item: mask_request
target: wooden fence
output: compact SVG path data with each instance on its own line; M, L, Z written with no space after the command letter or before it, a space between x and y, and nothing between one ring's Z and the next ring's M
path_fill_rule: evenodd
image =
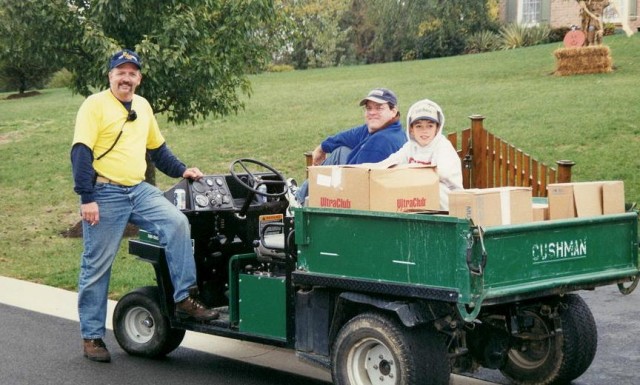
M471 127L463 130L460 134L460 148L458 144L458 133L447 134L449 140L457 150L463 164L463 184L465 188L485 188L505 186L519 186L532 187L533 196L547 196L547 186L551 183L562 183L571 181L571 168L575 163L571 161L563 160L556 161L557 168L550 167L533 158L528 154L487 131L483 125L484 116L474 114L471 118Z

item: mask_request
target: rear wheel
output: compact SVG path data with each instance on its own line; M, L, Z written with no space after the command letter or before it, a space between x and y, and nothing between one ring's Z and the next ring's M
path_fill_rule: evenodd
M339 332L333 345L331 354L333 383L339 385L448 385L450 376L450 367L445 343L435 331L424 328L418 329L409 329L400 324L396 319L377 313L365 313L355 317L345 324Z
M113 316L114 334L119 345L129 354L148 357L161 357L166 355L177 348L184 338L185 330L171 328L168 318L162 313L160 305L160 296L157 287L142 287L126 295L117 303Z
M585 302L577 295L572 294L559 299L556 316L549 312L550 307L543 305L533 306L522 310L519 318L521 326L519 343L509 351L506 364L502 369L503 374L511 379L515 384L528 385L535 384L539 385L566 384L583 374L588 368L594 359L597 348L597 330L594 318Z

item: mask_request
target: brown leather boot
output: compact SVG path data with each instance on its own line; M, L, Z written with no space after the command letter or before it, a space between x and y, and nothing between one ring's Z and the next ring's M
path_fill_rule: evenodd
M191 317L198 321L207 321L214 320L219 318L219 314L216 310L207 307L201 302L193 296L191 295L185 299L177 303L176 304L175 309L176 315L180 318L187 318Z
M101 362L110 362L111 359L110 354L105 345L102 339L83 339L83 352L85 357L92 361Z

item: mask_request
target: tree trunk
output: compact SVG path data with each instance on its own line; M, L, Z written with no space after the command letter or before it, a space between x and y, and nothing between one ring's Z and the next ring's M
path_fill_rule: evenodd
M156 184L156 168L152 161L151 160L149 155L147 152L146 159L147 167L145 173L145 181L150 184L155 186Z

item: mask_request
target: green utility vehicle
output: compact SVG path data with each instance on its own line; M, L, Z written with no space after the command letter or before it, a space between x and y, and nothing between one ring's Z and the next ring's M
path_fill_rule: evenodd
M171 283L162 248L154 234L145 233L129 242L130 252L154 266L158 285L140 288L124 296L117 304L113 320L115 335L122 348L130 354L153 357L166 355L178 347L188 330L293 349L300 359L329 369L336 385L403 384L448 384L451 373L471 372L481 367L497 369L517 384L566 384L583 374L591 364L597 350L597 330L591 311L576 292L616 283L624 294L633 291L640 275L638 253L638 212L613 215L481 228L468 221L437 213L390 213L305 207L288 210L286 179L272 167L250 159L234 160L227 175L208 175L196 183L184 180L165 192L168 199L186 194L184 211L191 224L201 299L221 312L220 319L206 323L175 317Z

